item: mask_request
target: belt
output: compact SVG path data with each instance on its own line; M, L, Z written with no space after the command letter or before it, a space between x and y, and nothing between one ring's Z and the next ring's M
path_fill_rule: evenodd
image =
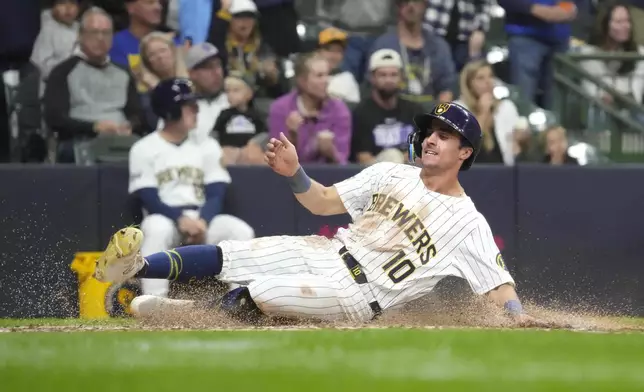
M351 275L358 285L366 285L369 283L366 276L363 271L361 266L358 262L349 252L346 247L343 246L340 250L339 253L342 259L349 271ZM369 303L369 305L372 310L374 314L374 319L378 317L382 313L382 309L378 302L373 297L370 291L363 290L363 294L367 297L367 300L372 299Z

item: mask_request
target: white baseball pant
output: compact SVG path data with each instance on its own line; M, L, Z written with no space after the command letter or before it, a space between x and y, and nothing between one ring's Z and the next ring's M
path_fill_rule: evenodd
M140 227L144 235L144 239L141 248L141 252L144 257L154 253L161 252L179 245L181 241L181 236L174 222L170 219L160 214L152 214L144 217ZM221 214L214 217L209 224L206 236L206 244L216 245L225 240L250 240L255 237L254 230L244 221L232 215ZM143 294L167 297L169 290L169 281L164 279L141 279L142 288ZM190 210L184 213L198 217L198 212Z
M340 321L363 322L373 319L373 313L361 288L355 281L338 253L343 245L337 240L319 236L276 236L259 238L248 241L224 241L219 244L223 255L222 271L218 277L222 282L233 283L247 286L254 301L265 314L277 316L320 319L330 321Z

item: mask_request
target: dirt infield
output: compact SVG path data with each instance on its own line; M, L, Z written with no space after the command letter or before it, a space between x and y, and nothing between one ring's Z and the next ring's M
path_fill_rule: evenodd
M517 329L500 310L481 298L473 296L447 302L438 298L424 298L397 312L391 312L372 322L366 324L332 323L309 321L296 321L281 319L270 319L260 325L251 325L235 321L213 311L194 310L177 313L165 313L157 317L138 320L122 325L82 322L60 325L51 325L34 322L21 326L6 328L0 328L0 332L47 332L114 331L151 331L196 330L213 331L236 330L284 330L347 329L375 329L398 328L421 329ZM535 328L539 329L564 329L583 332L644 332L644 323L637 324L624 319L603 316L600 312L575 313L550 310L528 305L527 309L531 315L552 323L551 328Z

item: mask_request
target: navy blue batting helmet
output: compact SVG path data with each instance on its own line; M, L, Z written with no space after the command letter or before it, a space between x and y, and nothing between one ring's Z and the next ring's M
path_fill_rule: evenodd
M153 90L151 96L151 104L153 112L159 117L165 120L179 120L181 117L181 107L186 104L197 100L197 96L192 89L192 82L184 78L174 78L161 81Z
M409 159L413 161L415 157L422 157L422 143L431 131L431 122L435 119L444 123L449 127L462 136L462 140L469 146L473 148L473 151L469 158L463 162L460 170L464 171L470 169L480 150L482 137L482 131L478 122L473 113L458 103L451 102L449 103L441 103L435 106L430 113L421 114L414 116L414 122L417 128L413 133L409 135Z

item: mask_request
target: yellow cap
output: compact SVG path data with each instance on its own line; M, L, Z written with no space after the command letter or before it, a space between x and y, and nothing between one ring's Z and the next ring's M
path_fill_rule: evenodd
M319 33L319 45L326 45L332 42L339 41L345 43L349 35L345 31L332 27L330 27L325 29Z

